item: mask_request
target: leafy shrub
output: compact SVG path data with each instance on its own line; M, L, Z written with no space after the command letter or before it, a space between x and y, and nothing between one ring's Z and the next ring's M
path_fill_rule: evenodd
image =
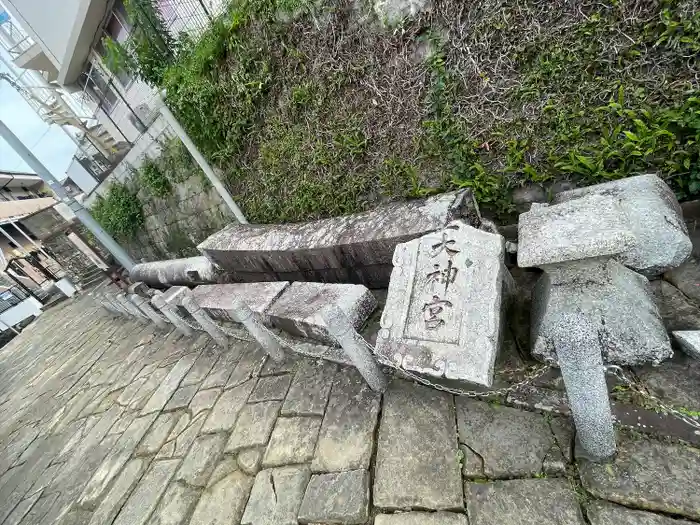
M90 211L93 216L112 236L128 241L141 231L145 221L142 205L137 196L135 191L131 190L126 184L119 182L114 182L110 186L106 196L98 198Z
M139 182L149 190L156 197L164 198L172 194L172 185L170 181L165 175L159 166L154 160L147 158L139 169L138 174Z

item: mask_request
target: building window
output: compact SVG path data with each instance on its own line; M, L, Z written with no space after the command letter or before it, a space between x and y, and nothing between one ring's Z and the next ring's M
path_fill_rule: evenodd
M108 37L117 42L123 45L128 38L131 31L131 26L128 21L128 17L122 0L117 0L114 5L112 10L103 29L103 38ZM133 80L132 75L127 71L121 71L115 75L123 87L128 87ZM99 55L104 58L107 52L103 43L103 39L100 39L95 48Z
M97 104L107 113L111 113L117 102L118 97L111 80L107 80L104 75L99 66L90 61L87 65L86 69L79 78L78 82Z

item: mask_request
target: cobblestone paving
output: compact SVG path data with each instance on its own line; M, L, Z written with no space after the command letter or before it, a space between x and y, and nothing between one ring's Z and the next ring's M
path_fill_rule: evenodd
M515 524L598 525L673 525L700 518L700 449L626 433L619 435L620 453L612 465L575 464L574 433L569 419L459 398L394 378L383 398L370 391L355 370L293 357L281 364L266 363L263 351L248 342L232 343L229 351L221 351L205 336L186 338L135 322L112 318L82 298L51 309L0 352L0 525L78 524L83 525L204 525L261 524L492 525Z

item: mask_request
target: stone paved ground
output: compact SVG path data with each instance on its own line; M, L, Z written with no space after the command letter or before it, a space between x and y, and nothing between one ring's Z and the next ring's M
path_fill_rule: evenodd
M155 332L152 327L110 317L83 298L51 309L0 352L0 524L171 525L291 524L462 525L546 524L567 525L676 525L700 518L700 449L625 432L619 435L620 453L611 465L576 464L573 429L569 419L454 396L394 378L383 398L369 391L354 370L298 358L271 364L256 345L240 342L223 353L204 336L193 339Z

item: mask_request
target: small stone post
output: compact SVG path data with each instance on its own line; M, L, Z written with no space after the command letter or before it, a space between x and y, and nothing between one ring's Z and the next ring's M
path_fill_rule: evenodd
M583 315L561 314L559 329L554 340L555 347L575 425L579 443L590 460L600 462L610 459L616 452L615 435L600 345L596 331Z
M116 299L126 312L140 321L145 322L146 318L136 306L130 302L127 298L125 293L121 292L115 295Z
M187 295L182 300L182 305L193 317L217 344L224 350L228 349L228 337L218 325L216 325L206 311L200 307L191 295Z
M230 311L234 319L243 324L248 331L257 341L266 352L274 361L279 362L284 359L284 353L279 343L265 328L247 304L239 298L235 297L231 301Z
M151 304L163 313L163 314L178 331L182 334L189 337L194 334L194 330L188 325L184 321L177 313L174 306L167 304L162 297L162 293L158 293L152 297Z
M327 327L329 332L337 341L373 391L384 392L387 387L387 380L361 335L356 332L352 323L344 312L337 305L331 305L322 310L320 314Z
M126 297L142 312L159 328L164 329L168 329L168 324L166 320L156 312L152 305L142 296L132 293Z

